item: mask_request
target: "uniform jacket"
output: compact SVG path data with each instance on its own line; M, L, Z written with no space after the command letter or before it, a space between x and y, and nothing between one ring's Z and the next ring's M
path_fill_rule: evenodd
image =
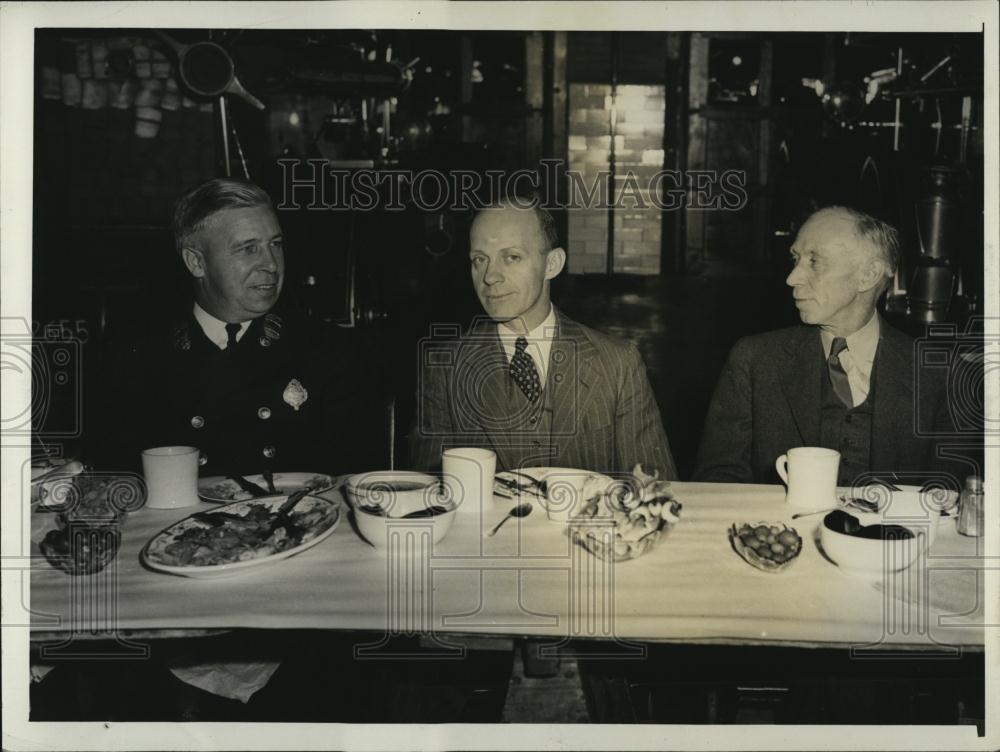
M733 347L719 380L707 414L694 480L754 483L779 483L774 464L779 456L796 446L819 446L820 435L822 379L829 377L818 327L798 326L743 338ZM936 457L933 434L948 422L943 380L933 373L924 374L918 389L914 379L914 340L880 320L880 337L872 369L875 391L869 471L885 473L925 472L948 467Z
M350 356L306 343L304 326L274 312L254 319L232 351L220 349L210 341L191 315L168 331L129 346L117 362L115 392L110 395L113 425L104 433L111 443L104 464L115 464L124 469L135 469L143 447L186 444L201 449L201 475L256 474L267 468L274 471L341 472L355 469L358 425L359 381L351 367L362 368Z
M647 470L658 469L661 478L676 478L676 470L657 407L640 354L634 346L599 333L572 320L557 310L557 329L550 352L544 395L554 414L548 437L523 429L523 422L511 418L509 364L493 322L481 320L460 340L425 347L421 354L421 373L418 382L416 427L411 435L411 450L414 467L427 470L439 468L444 447L481 446L497 452L497 470L544 465L580 468L609 473L628 472L640 461Z

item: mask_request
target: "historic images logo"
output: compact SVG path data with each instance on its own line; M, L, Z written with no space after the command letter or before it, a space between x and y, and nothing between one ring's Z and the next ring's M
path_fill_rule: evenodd
M523 208L538 205L545 209L587 210L600 209L651 210L672 211L681 209L739 211L748 204L746 173L738 170L660 170L648 175L626 170L614 174L606 170L586 174L566 169L563 160L542 159L538 171L523 169L509 172L501 170L471 171L340 169L330 167L324 159L279 159L282 172L281 198L278 210L306 209L320 211L401 211L411 206L426 212L449 210L477 210L497 205L501 198L523 203ZM556 186L566 185L566 198L558 199Z

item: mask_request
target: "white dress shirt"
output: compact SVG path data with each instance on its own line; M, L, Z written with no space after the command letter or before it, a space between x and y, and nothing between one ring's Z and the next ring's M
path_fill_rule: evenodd
M556 330L557 324L554 308L550 307L550 312L543 322L526 334L516 332L504 323L498 324L497 330L509 363L516 352L516 340L523 335L528 343L526 351L532 359L538 373L541 386L544 391L546 382L547 372L552 341Z
M854 408L863 403L867 397L870 390L870 382L873 364L879 340L880 330L879 318L876 312L862 328L846 338L847 349L840 353L839 360L848 378ZM834 337L832 333L822 330L821 336L825 357L829 358Z
M227 323L216 318L204 310L199 304L195 302L193 315L208 339L214 343L221 350L226 349L228 344L228 335L225 328ZM246 332L250 325L250 321L240 323L240 329L236 336L237 343Z

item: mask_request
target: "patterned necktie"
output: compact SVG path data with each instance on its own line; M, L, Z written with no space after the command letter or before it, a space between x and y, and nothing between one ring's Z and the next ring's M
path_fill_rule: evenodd
M853 399L848 377L840 361L840 354L848 349L846 339L842 337L837 337L833 340L827 364L830 379L834 392L844 405L849 408L853 408Z
M226 323L225 328L227 335L227 342L226 351L230 351L237 345L237 335L241 328L241 324L237 323Z
M532 358L526 353L527 341L525 337L517 337L515 344L515 352L510 363L510 375L531 403L535 402L539 397L541 390L540 379Z

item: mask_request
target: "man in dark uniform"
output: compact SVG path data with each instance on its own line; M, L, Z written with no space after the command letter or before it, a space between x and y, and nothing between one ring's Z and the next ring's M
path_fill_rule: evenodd
M253 475L267 470L340 474L370 469L379 461L376 430L380 416L363 414L368 404L364 363L348 342L311 342L303 319L277 309L285 278L285 262L281 228L267 192L244 180L223 178L207 181L184 194L176 204L173 222L177 251L193 282L193 301L183 319L124 348L111 375L107 425L95 434L106 446L96 452L102 471L139 470L142 448L179 444L200 448L201 476ZM187 641L175 647L156 642L153 659L183 681L217 695L245 698L266 686L281 662L287 664L260 700L272 715L303 691L300 665L319 651L314 643L323 644L327 656L347 653L350 643L296 635L294 652L285 641L262 633L249 632L223 636L210 643ZM254 715L255 704L246 709L183 685L161 671L158 676L186 714L211 720ZM351 670L350 662L338 664L341 675Z
M274 311L284 284L285 266L282 233L267 193L245 180L213 179L184 194L176 204L173 225L178 252L193 281L194 302L190 313L170 330L131 347L118 368L120 378L126 381L125 395L113 395L119 405L118 460L134 467L143 448L164 445L191 445L201 449L201 475L256 474L265 470L333 472L357 471L356 432L348 429L355 418L361 362L308 342L304 321ZM351 433L351 445L336 438Z

